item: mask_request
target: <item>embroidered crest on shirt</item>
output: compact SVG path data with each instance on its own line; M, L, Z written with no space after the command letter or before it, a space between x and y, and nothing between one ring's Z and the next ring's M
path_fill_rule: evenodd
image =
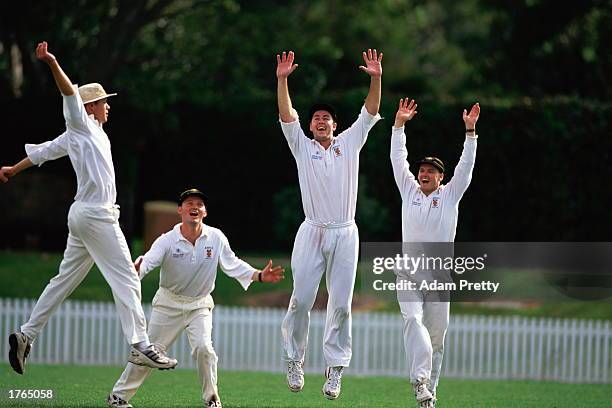
M339 146L334 146L333 149L334 154L337 158L338 157L342 156L342 153Z
M438 197L434 197L432 200L432 207L434 208L438 208L440 203L440 198Z
M205 252L207 260L208 259L212 258L213 254L213 247L207 246L209 247L205 247Z
M175 252L172 255L173 258L180 258L184 256L184 253L181 252L179 248L176 248Z

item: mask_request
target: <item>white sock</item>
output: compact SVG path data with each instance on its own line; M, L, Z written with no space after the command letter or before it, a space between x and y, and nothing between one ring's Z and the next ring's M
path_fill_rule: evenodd
M141 341L141 342L133 344L132 346L136 349L141 352L143 352L148 349L151 345L148 341Z

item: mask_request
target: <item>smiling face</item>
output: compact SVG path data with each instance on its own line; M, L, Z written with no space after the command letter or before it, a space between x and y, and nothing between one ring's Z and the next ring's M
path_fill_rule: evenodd
M202 222L207 215L207 211L202 198L195 196L188 196L181 204L178 208L178 213L181 217L183 224L189 224L196 225Z
M106 98L100 100L93 102L85 104L86 112L87 110L88 115L93 115L96 120L101 124L107 123L110 107L110 106L107 102Z
M318 110L312 116L309 129L312 133L315 140L319 142L323 142L331 140L333 134L336 129L337 125L332 116L328 111L322 110Z
M441 173L437 168L432 165L428 164L422 164L419 169L418 175L418 179L421 191L427 195L439 188L441 182L444 176L444 173Z

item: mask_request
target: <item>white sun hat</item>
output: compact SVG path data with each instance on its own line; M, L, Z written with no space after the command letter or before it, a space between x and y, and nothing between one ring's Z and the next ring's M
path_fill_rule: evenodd
M90 83L78 87L78 91L82 100L84 104L97 101L102 99L117 95L116 93L107 94L103 87L98 83Z

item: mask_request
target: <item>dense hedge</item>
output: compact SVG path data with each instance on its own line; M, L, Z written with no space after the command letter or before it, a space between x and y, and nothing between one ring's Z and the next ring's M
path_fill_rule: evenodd
M198 186L208 193L209 223L221 227L227 234L234 247L254 250L289 249L302 215L295 164L277 123L275 99L271 95L256 103L248 100L234 111L218 111L179 104L164 115L152 117L122 104L120 97L112 102L111 119L107 127L113 146L124 229L129 236L139 236L142 226L142 202L149 200L164 199L173 200L177 192L188 186ZM610 236L611 218L607 211L610 154L612 145L612 107L568 97L543 100L527 100L511 103L481 100L482 114L477 127L480 135L476 167L471 185L461 203L457 241L608 241ZM0 188L0 247L52 249L63 249L66 235L66 215L75 190L75 181L69 160L63 159L26 172ZM357 220L362 240L400 240L400 199L393 180L389 159L389 140L397 99L386 94L380 113L385 117L372 131L362 152ZM462 104L419 101L419 115L407 127L409 155L413 159L426 154L434 154L442 158L451 171L460 156L463 141ZM44 100L14 102L0 106L6 118L0 160L1 165L15 162L23 156L23 143L47 140L62 132L61 103L56 95ZM340 113L340 129L346 128L358 113L361 95L346 95L332 98ZM295 106L305 115L308 103L296 97Z

